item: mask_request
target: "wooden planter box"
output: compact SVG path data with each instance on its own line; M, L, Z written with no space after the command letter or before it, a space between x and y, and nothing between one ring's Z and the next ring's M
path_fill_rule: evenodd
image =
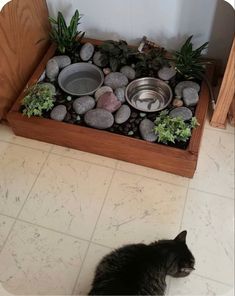
M196 169L200 145L203 133L204 125L206 118L209 101L209 93L206 85L203 81L200 95L200 99L196 111L196 116L200 124L198 128L194 130L187 150L183 150L145 141L94 129L43 118L34 117L30 118L24 116L19 112L22 100L24 95L23 91L8 114L7 118L15 134L20 136L80 150L105 156L152 168L187 177L192 178ZM47 62L55 53L55 47L51 46L29 81L28 85L36 83L45 69ZM207 70L209 77L213 75L213 67L211 67ZM99 45L101 41L86 39L94 44Z

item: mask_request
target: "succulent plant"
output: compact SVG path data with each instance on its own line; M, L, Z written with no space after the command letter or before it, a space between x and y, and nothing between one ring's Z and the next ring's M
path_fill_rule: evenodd
M156 118L155 123L154 131L155 133L158 137L157 141L162 143L167 144L170 142L172 143L179 142L187 142L191 136L192 132L192 129L194 129L199 125L196 118L194 117L192 118L190 122L186 122L180 117L173 118L168 115L168 111L162 111L158 117Z
M69 54L74 53L77 49L85 33L77 30L78 25L80 24L79 22L81 18L78 10L77 9L75 13L71 19L70 24L67 26L66 22L62 13L58 12L57 20L51 17L49 17L49 19L52 25L52 29L50 35L51 40L55 42L57 44L59 53L62 54L68 53Z
M36 116L41 116L43 115L43 111L48 111L52 109L54 105L54 97L53 99L54 94L51 88L48 86L41 84L36 84L26 89L26 94L24 98L23 99L22 104L24 108L23 110L23 114L29 116L27 117Z

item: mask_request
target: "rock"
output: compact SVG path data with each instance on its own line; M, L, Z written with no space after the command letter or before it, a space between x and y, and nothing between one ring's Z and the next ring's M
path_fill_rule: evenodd
M164 67L158 71L158 77L163 80L167 81L174 77L176 74L176 70L172 67Z
M193 115L191 110L189 108L185 107L178 107L180 108L176 108L172 110L169 114L169 116L173 117L173 118L177 117L181 117L184 121L188 121L188 120L192 119Z
M93 60L94 64L98 66L99 67L103 67L107 66L107 63L104 61L103 56L101 52L97 51L97 53L96 51L93 57Z
M111 73L112 72L110 68L104 68L103 71L104 74L107 75Z
M113 92L112 88L111 88L107 86L104 86L100 88L96 91L95 96L96 101L98 101L98 100L100 97L101 96L105 93L108 92Z
M71 60L69 56L63 55L59 55L61 56L54 56L53 58L57 63L59 67L59 69L62 69L70 65L71 64Z
M39 84L39 85L43 87L47 87L52 93L54 95L56 95L56 88L53 84L49 83L45 83L47 82Z
M46 69L46 75L51 81L55 81L59 73L59 67L56 61L57 60L51 59L50 59L47 64Z
M117 112L115 116L115 121L117 124L121 124L125 122L129 119L131 114L131 110L129 106L127 105L122 105L118 111Z
M199 100L199 96L197 91L193 88L187 88L183 89L183 100L184 102L187 107L191 107L197 105L197 104Z
M63 121L65 119L67 112L67 110L65 106L63 105L59 105L55 107L54 106L53 110L52 110L50 115L51 119L58 121Z
M194 88L199 94L200 89L200 85L195 82L191 81L183 81L178 84L177 84L175 89L175 93L178 98L182 98L183 94L183 90L186 88Z
M100 97L97 103L97 108L101 108L106 110L112 113L116 111L120 108L121 104L121 102L117 100L117 98L114 94L113 92L107 92L100 96Z
M128 136L133 136L134 135L134 131L130 131L129 133L128 131Z
M141 112L140 115L141 119L142 118L146 117L146 113Z
M111 127L114 123L114 118L111 112L108 111L103 109L94 109L87 112L84 117L85 122L88 126L99 129L106 129Z
M94 45L90 44L92 43L86 42L88 43L85 43L82 47L80 51L80 58L83 60L81 61L85 61L85 62L91 59L94 53Z
M111 73L105 77L104 85L105 83L105 85L110 87L114 90L118 88L121 88L127 86L128 82L128 81L127 77L123 74L119 72L113 72Z
M134 80L136 76L136 72L135 71L132 67L128 66L125 66L121 68L120 72L126 76L129 80Z
M125 92L126 88L125 87L123 88L119 88L115 89L114 93L119 101L122 103L125 103L126 99L125 96Z
M71 96L67 96L66 100L69 102L73 101L72 100L72 97Z
M140 129L140 133L143 139L149 142L155 142L157 140L157 136L154 132L153 130L154 128L154 124L151 120L147 119L143 119L145 120L141 121L139 128Z
M82 96L84 97L77 98L73 103L73 108L76 113L76 114L81 115L85 114L87 112L95 107L95 99L90 96Z
M173 107L182 107L184 103L183 102L181 99L176 99L178 98L174 99L172 103Z

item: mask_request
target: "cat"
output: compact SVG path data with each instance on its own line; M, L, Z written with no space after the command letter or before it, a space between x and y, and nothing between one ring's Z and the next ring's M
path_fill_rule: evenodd
M165 279L167 274L174 277L184 277L189 275L194 269L195 261L194 257L186 245L186 241L187 231L183 231L174 240L160 240L149 245L143 244L136 244L128 245L114 251L110 254L104 257L96 269L95 275L89 295L165 295L166 283Z

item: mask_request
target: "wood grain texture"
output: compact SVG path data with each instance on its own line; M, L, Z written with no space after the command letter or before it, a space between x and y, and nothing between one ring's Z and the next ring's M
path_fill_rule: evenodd
M50 26L48 20L48 12L46 2L46 0L13 0L5 5L5 6L0 13L0 120L5 116L14 102L17 98L29 79L32 73L39 63L49 46L49 34Z
M234 95L232 103L230 107L228 115L228 119L230 124L235 127L235 97Z
M214 112L210 123L213 127L222 128L226 128L226 123L229 110L230 107L235 93L235 37L234 39L230 54L225 73L223 79L219 94Z
M196 111L200 126L193 134L190 143L189 148L185 150L165 146L115 134L108 132L51 120L43 118L32 117L30 119L22 115L19 110L23 96L22 92L9 113L7 118L15 133L17 135L59 145L101 155L153 168L161 170L186 177L192 178L196 169L198 155L206 117L209 100L209 95L206 84L203 83L199 102ZM29 85L35 83L41 75L47 62L53 55L56 48L52 45L34 73L29 81ZM89 39L89 41L98 45L101 41ZM211 76L213 73L213 68L208 72Z

